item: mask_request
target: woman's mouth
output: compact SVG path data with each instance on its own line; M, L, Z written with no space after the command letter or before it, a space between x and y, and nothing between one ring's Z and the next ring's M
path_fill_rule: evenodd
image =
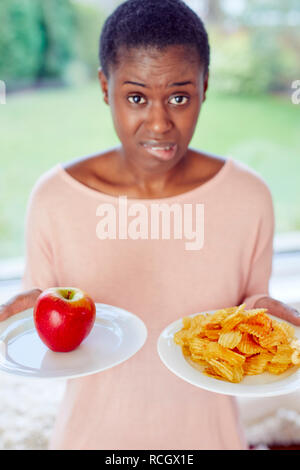
M177 149L177 144L174 144L158 146L159 145L152 146L149 144L142 144L142 145L148 153L159 158L163 160L167 160L171 159L175 156Z

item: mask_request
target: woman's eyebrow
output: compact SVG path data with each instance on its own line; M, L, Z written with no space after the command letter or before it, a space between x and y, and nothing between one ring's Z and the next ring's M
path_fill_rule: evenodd
M175 82L169 85L168 84L168 88L176 86L182 86L190 84L194 86L195 86L195 83L191 81L185 81L181 82ZM145 84L132 81L124 81L123 84L131 84L144 87L144 88L148 88L149 87Z

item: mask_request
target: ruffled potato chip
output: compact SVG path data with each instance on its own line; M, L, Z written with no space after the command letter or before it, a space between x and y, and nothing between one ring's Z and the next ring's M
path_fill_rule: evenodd
M215 342L215 343L212 342L208 344L203 353L205 358L209 361L209 359L213 359L217 358L225 361L230 365L235 366L239 366L243 364L246 358L242 355L229 349L225 348L219 344Z
M293 348L288 344L279 344L276 352L273 356L271 360L272 363L275 363L288 364L292 362L292 356L294 352Z
M215 379L238 383L247 375L256 375L266 372L278 375L284 372L291 367L300 366L300 340L294 337L295 331L293 326L283 321L278 321L269 317L266 309L257 309L245 310L245 303L239 306L221 309L212 314L200 314L193 317L183 317L183 328L174 334L174 342L181 347L186 360L206 375Z
M224 380L224 377L220 376L222 375L217 374L216 370L213 367L209 366L207 367L205 367L205 369L203 371L204 374L210 377L220 380Z
M267 364L266 370L270 373L278 375L286 371L290 366L290 364L274 363L273 364L272 362Z
M244 320L246 319L246 315L244 313L243 314L245 305L243 303L242 305L238 307L234 313L232 313L225 318L221 323L222 327L224 333L227 332L231 331L233 329L240 323Z
M255 309L250 309L245 311L245 313L248 319L249 318L250 318L258 314L259 313L267 313L267 309L265 308L253 308Z
M272 322L271 318L270 318L262 312L259 312L247 318L247 323L250 325L256 325L260 326L262 330L266 332L270 332L272 329Z
M283 329L278 323L274 323L272 331L267 335L259 338L259 343L262 347L266 348L279 345L280 344L287 342L287 335L285 331Z
M220 375L224 378L231 382L233 381L234 375L233 368L228 364L219 360L213 359L209 359L208 362L212 367L218 375Z
M252 336L248 333L239 333L242 335L241 340L237 345L237 347L238 351L245 354L250 355L256 354L264 351L264 350L258 343L253 340Z
M241 332L245 332L250 334L258 338L264 338L268 336L268 332L263 329L260 325L255 324L251 324L245 323L244 322L240 324L239 323L238 328Z
M263 354L264 353L259 353L259 354L246 359L244 364L243 367L244 373L247 375L257 375L262 373L265 371L269 358L268 356Z
M231 331L223 333L220 333L218 339L218 343L222 346L226 348L233 349L239 344L242 338L242 334L241 332L236 330L237 331Z

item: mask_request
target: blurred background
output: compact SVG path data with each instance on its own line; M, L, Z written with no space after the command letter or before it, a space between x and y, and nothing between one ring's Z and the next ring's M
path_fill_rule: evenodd
M113 127L109 106L104 103L97 79L99 35L105 19L121 1L117 0L0 0L0 79L6 86L6 104L0 104L0 303L18 290L24 264L24 233L25 211L31 189L39 176L58 163L103 150L119 142ZM274 264L271 285L271 295L299 307L300 301L300 105L292 100L294 82L300 79L300 1L293 0L185 0L203 19L208 31L211 47L210 83L206 101L203 106L191 146L244 162L259 173L269 185L273 195L276 220L276 235L274 243ZM44 448L53 419L57 395L52 393L46 397L40 392L45 387L35 388L1 377L6 386L7 395L2 391L0 410L3 422L0 426L0 448ZM258 427L267 409L266 402L254 412L248 403L241 403L250 443L267 444L287 440L280 426L291 429L285 422L293 422L293 437L300 443L300 406L295 398L292 419L283 414L275 423L271 411L272 400L267 401L273 421L269 425L269 434ZM26 414L20 404L33 402L37 415ZM13 402L8 384L15 388ZM281 408L286 406L286 402L281 402Z
M109 107L103 102L97 78L99 37L103 21L121 1L111 0L0 0L0 79L6 83L6 105L0 105L0 164L0 258L23 257L24 213L31 188L39 175L57 163L101 150L119 142L113 127ZM296 0L186 0L187 4L200 14L208 29L212 52L209 91L191 145L221 155L228 155L245 162L259 172L270 186L274 197L277 233L300 232L300 194L299 185L300 163L299 152L300 107L292 103L292 82L300 78L300 3Z

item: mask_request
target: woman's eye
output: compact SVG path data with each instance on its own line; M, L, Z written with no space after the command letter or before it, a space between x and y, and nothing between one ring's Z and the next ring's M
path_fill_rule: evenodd
M182 105L182 104L186 104L189 100L189 98L185 96L181 95L178 95L173 97L170 99L174 99L176 100L175 104ZM185 99L186 101L184 102L183 100Z
M134 101L130 101L130 103L135 104L140 104L140 101L138 100L143 99L140 95L131 95L133 96L129 96L128 99L128 100L132 99Z
M182 105L186 104L189 100L190 99L186 96L180 95L175 95L177 96L173 96L170 101L175 99L175 103L171 103L177 105ZM129 102L133 104L144 104L145 100L144 102L140 101L144 99L142 96L138 95L132 95L128 97ZM131 99L132 101L129 100Z

